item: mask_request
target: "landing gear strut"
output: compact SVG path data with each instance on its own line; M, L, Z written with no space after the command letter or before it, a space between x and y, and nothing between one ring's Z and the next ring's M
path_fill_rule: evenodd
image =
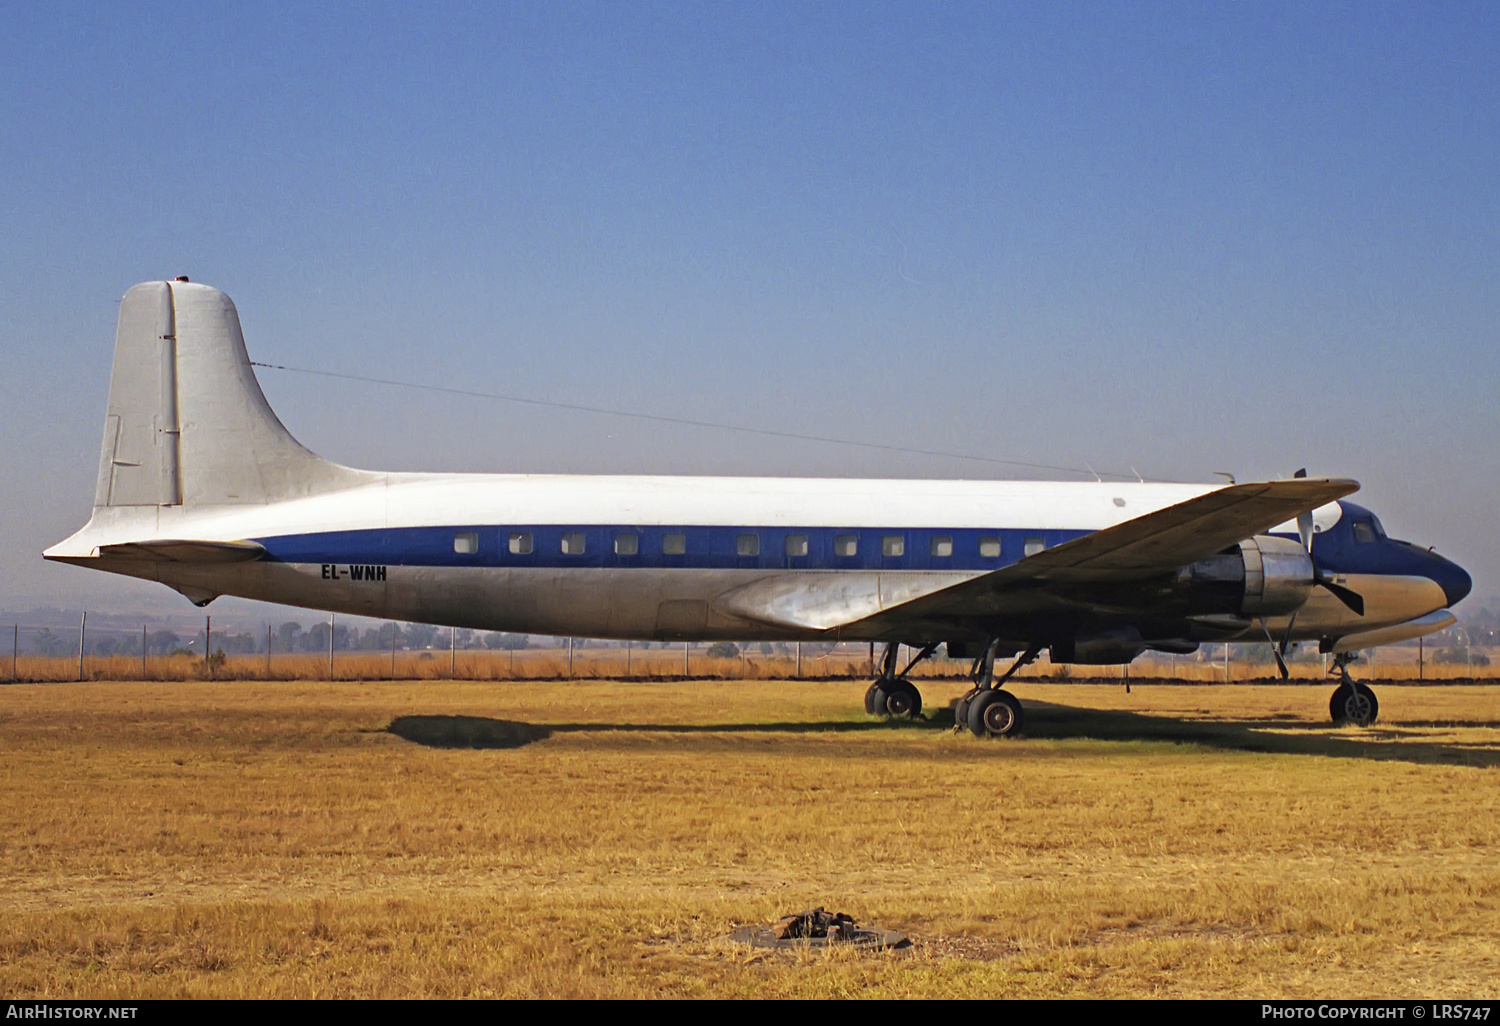
M897 667L900 642L887 643L882 662L881 674L865 693L865 709L867 714L895 718L915 718L921 714L922 698L919 690L906 676L917 664L934 653L938 646L934 644L926 645L898 674Z
M1341 682L1330 699L1330 714L1334 723L1340 725L1351 723L1364 728L1374 724L1378 716L1379 704L1374 692L1366 685L1353 681L1348 672L1348 665L1355 659L1355 652L1335 654L1333 669L1340 674Z
M997 680L994 675L994 663L1000 639L993 639L975 662L970 675L976 686L960 698L955 705L955 732L966 727L977 737L1009 737L1020 732L1025 724L1021 702L1001 688L1020 669L1036 659L1040 651L1041 645L1032 645Z

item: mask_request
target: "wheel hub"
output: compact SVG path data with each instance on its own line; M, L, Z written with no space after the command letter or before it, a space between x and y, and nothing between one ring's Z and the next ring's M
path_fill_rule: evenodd
M998 701L989 705L983 712L984 725L990 733L997 735L1004 735L1010 729L1014 722L1014 713L1008 704L1002 701Z

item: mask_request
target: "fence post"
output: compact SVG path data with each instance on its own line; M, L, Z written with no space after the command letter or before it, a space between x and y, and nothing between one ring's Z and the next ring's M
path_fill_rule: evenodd
M798 640L795 644L796 648L796 654L795 675L799 680L802 675L802 642Z
M267 627L266 673L267 681L271 680L272 672L272 663L273 637L271 625L268 622Z
M143 682L147 675L147 626L143 623L142 634L141 673Z
M81 615L77 678L79 682L83 681L83 673L84 651L86 624L86 610Z
M685 678L689 675L689 642L685 640L683 643L684 647L683 674Z
M13 625L13 648L12 671L12 680L18 680L18 624Z
M395 676L396 652L396 635L397 633L396 624L392 621L391 649L390 672L391 678L394 682Z
M456 678L456 627L450 627L450 679Z
M574 655L574 638L570 635L567 640L567 676L571 679L573 675Z
M334 674L334 630L336 615L335 613L330 613L330 619L329 623L330 631L328 647L328 672L329 680L332 681Z
M211 616L206 616L205 639L205 663L208 678L212 681L214 674L214 670L211 658Z

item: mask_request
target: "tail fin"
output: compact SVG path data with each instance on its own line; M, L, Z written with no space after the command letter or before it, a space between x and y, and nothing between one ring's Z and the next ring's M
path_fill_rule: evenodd
M127 291L121 306L94 507L263 504L359 485L379 476L324 461L295 440L271 410L249 364L237 311L227 295L208 286L178 281L142 283Z

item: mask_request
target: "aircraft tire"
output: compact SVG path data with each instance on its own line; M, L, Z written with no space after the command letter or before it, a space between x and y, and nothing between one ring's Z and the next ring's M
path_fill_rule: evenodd
M999 689L981 691L968 705L968 727L976 737L1010 737L1019 733L1025 725L1021 702L1007 692Z
M870 686L865 695L865 710L868 715L884 715L888 696L882 685L882 681L877 681Z
M1368 686L1358 683L1340 684L1333 694L1330 701L1330 713L1334 723L1340 725L1351 723L1363 727L1368 727L1374 724L1378 718L1379 704L1374 692Z
M884 714L894 718L914 718L921 714L922 700L919 690L908 680L903 678L895 681L887 687L881 687L885 693Z
M969 707L974 698L980 693L978 689L972 689L955 701L954 706L955 729L968 729L968 715Z

